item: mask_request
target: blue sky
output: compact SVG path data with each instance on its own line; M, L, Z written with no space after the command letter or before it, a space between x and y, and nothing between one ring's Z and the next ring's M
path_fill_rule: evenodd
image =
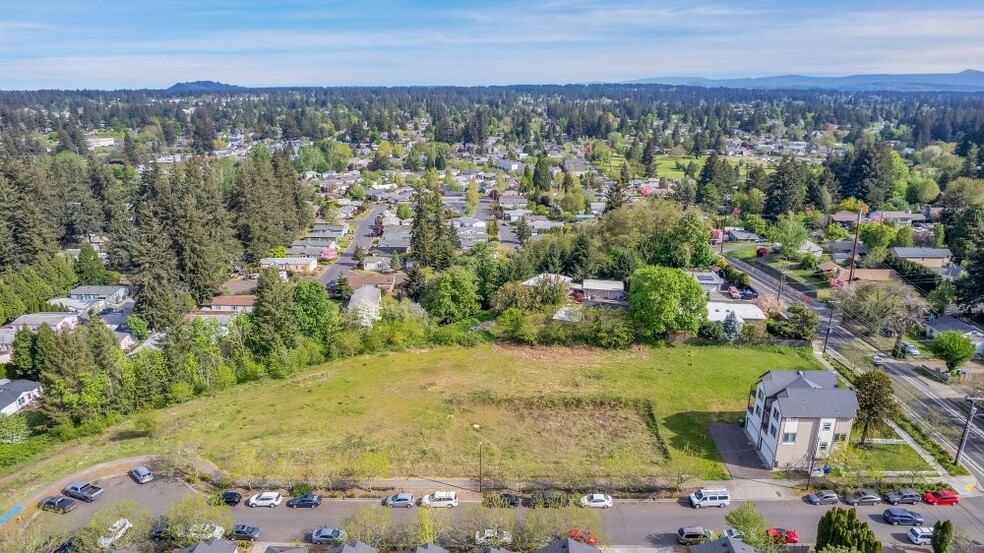
M837 75L874 72L953 72L969 68L984 69L984 1L721 0L716 2L597 0L363 0L113 0L0 0L0 89L164 87L178 81L209 79L244 85L348 85L557 83L626 80L656 76L734 77L785 74Z

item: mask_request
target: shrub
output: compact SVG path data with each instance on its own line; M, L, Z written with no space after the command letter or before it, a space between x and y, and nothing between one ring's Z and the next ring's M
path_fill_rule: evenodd
M289 490L290 495L295 496L300 496L312 493L312 488L309 484L305 483L294 484Z
M739 342L751 342L753 341L767 338L768 336L764 323L758 322L746 322L742 327L739 337Z
M721 322L703 321L698 330L698 336L705 339L717 342L724 342L726 338L725 330Z

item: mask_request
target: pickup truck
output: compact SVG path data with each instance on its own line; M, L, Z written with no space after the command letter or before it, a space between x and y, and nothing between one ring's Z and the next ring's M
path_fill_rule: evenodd
M63 493L67 496L78 499L85 502L93 502L103 493L103 489L87 482L73 482L64 488Z

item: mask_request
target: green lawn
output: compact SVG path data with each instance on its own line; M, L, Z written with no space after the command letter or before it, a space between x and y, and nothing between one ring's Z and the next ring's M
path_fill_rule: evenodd
M269 476L290 477L313 469L312 461L337 474L374 472L376 476L418 475L435 476L472 476L481 440L487 472L506 478L563 477L571 479L607 476L660 476L673 466L688 466L690 474L718 479L727 476L704 426L711 420L735 420L743 414L748 389L766 369L812 369L818 366L805 350L716 347L681 347L612 352L565 348L517 348L488 345L471 349L454 348L360 357L329 363L286 381L261 381L169 409L160 437L174 443L193 444L211 461L234 472L244 472L241 451L254 450L258 459L281 459L265 465ZM633 402L650 401L659 435L654 434ZM669 460L660 452L660 438L669 450ZM594 406L559 406L586 401Z

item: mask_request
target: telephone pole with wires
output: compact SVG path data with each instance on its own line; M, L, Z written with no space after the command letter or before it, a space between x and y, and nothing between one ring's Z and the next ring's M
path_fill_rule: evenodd
M853 243L848 284L853 283L854 271L855 271L859 237L860 227L863 212L861 208L859 208L858 215Z

